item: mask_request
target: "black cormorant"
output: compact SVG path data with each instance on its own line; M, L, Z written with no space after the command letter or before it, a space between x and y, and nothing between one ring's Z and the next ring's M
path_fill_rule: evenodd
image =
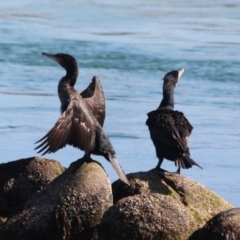
M175 162L175 165L179 167L176 173L180 173L180 168L188 169L195 165L201 168L203 168L190 158L190 154L188 146L188 142L191 132L193 128L183 113L178 111L174 111L174 90L180 78L184 71L183 69L179 71L172 71L168 73L164 76L163 83L163 98L157 110L152 111L148 113L148 118L146 122L148 126L150 133L151 138L154 144L156 150L156 154L159 160L156 169L160 169L162 163L164 158Z
M74 88L78 75L78 65L74 57L68 54L61 53L52 55L53 54L43 53L41 54L48 57L59 63L66 71L66 75L59 80L58 89L58 93L61 104L61 115L51 130L36 143L41 143L34 149L40 149L38 153L43 152L43 155L47 153L53 153L67 145L70 145L85 151L85 156L86 161L90 159L91 154L101 155L111 162L113 167L122 181L129 185L129 182L121 167L118 163L115 155L115 151L107 135L101 126L101 122L103 125L104 117L99 123L97 119L94 115L94 109L91 109L91 101L90 103L83 99L82 97ZM81 94L84 96L91 96L91 94L87 94L87 89Z

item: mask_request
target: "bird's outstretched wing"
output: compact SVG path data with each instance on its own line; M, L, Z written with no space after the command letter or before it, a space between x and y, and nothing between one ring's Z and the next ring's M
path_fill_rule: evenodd
M47 153L53 153L62 148L68 144L85 151L89 151L94 148L95 144L95 127L94 120L91 115L91 112L83 101L79 94L78 96L72 97L68 106L66 110L63 112L54 126L47 134L36 143L41 143L34 149L40 149L38 153L43 152L43 155Z
M181 150L185 152L188 148L187 144L188 144L189 137L193 128L182 112L170 110L161 110L159 109L148 113L148 118L146 122L149 128L151 134L152 140L156 143L159 141L173 149Z
M105 108L105 98L101 83L98 77L94 76L91 83L89 85L82 93L81 91L81 95L84 100L89 106L93 113L95 117L98 121L101 126L103 126L105 118Z

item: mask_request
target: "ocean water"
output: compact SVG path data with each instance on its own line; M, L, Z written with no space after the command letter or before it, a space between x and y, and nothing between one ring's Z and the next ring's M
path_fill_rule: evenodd
M0 22L0 163L38 155L33 146L55 123L60 114L60 104L57 94L58 81L65 73L61 67L46 57L41 56L41 52L57 53L64 52L73 55L79 63L80 73L76 87L80 92L88 85L94 75L99 77L103 86L106 98L107 114L104 127L112 142L116 151L118 160L126 173L149 170L155 167L158 161L145 123L148 112L157 108L162 97L162 78L168 71L184 68L185 70L175 91L175 109L184 112L194 128L189 144L192 158L203 167L203 171L196 167L180 172L197 181L214 191L236 207L240 207L240 13L240 2L235 0L231 1L180 1L149 1L135 0L128 3L120 1L81 1L25 0L19 1L13 0L1 3ZM83 156L83 152L71 147L67 147L53 154L49 154L45 157L58 160L67 168L71 162ZM101 162L113 182L117 176L110 164L102 157L93 157ZM173 163L165 160L162 167L170 171L177 170Z

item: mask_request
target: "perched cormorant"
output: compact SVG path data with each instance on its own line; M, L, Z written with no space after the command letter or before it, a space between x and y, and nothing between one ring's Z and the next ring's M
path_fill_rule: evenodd
M183 113L178 111L174 111L174 90L180 78L184 71L184 69L178 71L172 71L168 73L164 76L163 91L163 98L157 110L152 111L148 113L148 118L146 122L148 126L150 133L151 138L155 146L157 158L158 156L159 161L156 167L159 170L164 158L175 162L175 165L179 167L176 173L180 173L180 168L188 169L195 165L201 168L203 168L190 158L190 154L188 146L188 142L191 132L193 128Z
M47 153L53 153L67 145L70 145L85 151L85 156L86 161L90 159L91 154L101 155L111 162L113 167L122 181L129 185L129 182L124 172L118 163L115 155L115 151L107 135L104 131L101 126L103 124L105 113L105 107L103 117L100 117L99 123L96 117L100 114L96 114L95 110L94 101L87 101L82 98L87 96L91 97L87 89L91 90L91 86L88 88L80 95L74 88L78 75L78 65L75 59L71 55L62 53L51 55L53 54L43 53L41 54L48 57L59 63L66 71L66 75L59 80L58 89L58 93L61 104L61 115L52 129L36 143L41 143L34 149L40 149L38 153L43 152L43 155ZM96 93L95 99L98 97ZM97 110L98 113L102 111Z

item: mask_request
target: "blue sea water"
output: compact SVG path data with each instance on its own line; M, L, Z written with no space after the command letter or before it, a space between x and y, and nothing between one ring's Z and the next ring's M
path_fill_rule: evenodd
M1 2L0 22L0 163L37 155L33 145L53 126L60 114L60 104L57 94L58 81L64 75L64 70L54 62L42 56L41 52L57 53L65 52L74 56L79 61L80 73L76 87L80 92L87 86L94 75L98 76L102 83L106 97L107 115L104 127L116 150L118 160L126 173L149 170L156 166L158 160L145 123L147 113L157 107L162 97L162 79L166 72L184 67L185 71L175 91L175 109L183 111L194 127L189 144L192 158L202 166L203 170L196 167L188 170L182 170L182 174L191 178L211 189L236 207L240 205L240 13L240 2L235 0L231 1L161 1L153 0L149 1L135 0L128 3L121 1L87 1L19 0ZM45 155L47 158L58 159L65 168L73 161L81 157L84 153L71 147L67 147L54 154ZM110 164L101 157L93 157L101 162L113 182L117 176ZM174 172L177 168L169 161L164 161L162 167Z

